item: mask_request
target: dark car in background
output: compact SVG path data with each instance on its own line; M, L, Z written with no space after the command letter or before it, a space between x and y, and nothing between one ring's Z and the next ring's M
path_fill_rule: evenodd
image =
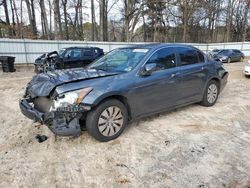
M60 52L53 51L55 52L46 53L38 57L35 61L35 72L39 73L53 70L58 69L67 69L71 68L84 67L86 66L95 60L104 55L103 49L96 47L68 47L70 48L64 48L59 51Z
M85 69L58 70L44 74L35 75L26 87L24 98L20 100L20 108L23 114L29 118L47 125L55 134L64 136L75 135L80 135L81 131L81 126L85 126L90 134L97 139L101 141L108 141L117 138L124 130L128 122L143 117L195 103L200 103L205 106L213 106L217 101L219 94L227 83L228 73L223 67L221 62L213 61L205 55L199 50L191 46L172 44L152 44L150 45L142 45L116 49L91 64Z
M244 52L243 54L240 50L234 49L224 49L222 50L221 50L213 55L212 56L213 59L217 61L220 61L224 63L228 63L241 61L241 62L243 61L245 57Z

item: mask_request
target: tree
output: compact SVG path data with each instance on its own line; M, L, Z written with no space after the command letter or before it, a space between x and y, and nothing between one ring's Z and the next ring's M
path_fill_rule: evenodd
M125 39L128 43L129 42L132 40L135 27L139 20L141 13L143 4L141 4L140 0L123 0L124 8L123 13L125 29L124 28L125 34Z
M10 25L10 21L9 17L8 6L6 0L2 0L2 4L4 8L5 18L6 21L5 22L6 26L7 24L8 30L8 36L10 37L14 36L12 35L14 34L12 29Z
M61 20L60 9L59 0L53 0L53 4L54 18L54 25L55 39L62 39L62 25Z
M99 4L100 16L100 40L103 41L108 41L108 0L99 0Z
M94 0L91 0L91 24L92 22L91 31L91 40L93 41L97 40L97 30L96 26L95 11Z
M40 0L39 3L41 11L41 18L42 30L43 36L47 38L48 39L50 39L49 29L48 26L49 28L48 23L47 14L46 12L44 0Z
M64 19L64 23L65 37L66 40L69 40L68 23L67 14L67 0L62 0L63 10Z
M36 39L37 35L37 31L36 20L35 13L34 4L34 0L25 0L27 7L28 15L31 28L33 33L33 37L35 37Z

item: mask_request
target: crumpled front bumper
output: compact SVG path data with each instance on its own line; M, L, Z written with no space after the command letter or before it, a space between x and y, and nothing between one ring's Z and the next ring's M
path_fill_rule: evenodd
M22 114L31 119L37 122L39 122L46 125L54 134L62 136L77 136L81 134L81 128L79 122L79 120L84 112L85 112L91 109L80 106L75 105L71 107L59 109L59 111L54 111L46 113L43 113L37 110L31 105L32 101L28 99L23 99L19 101L19 104Z

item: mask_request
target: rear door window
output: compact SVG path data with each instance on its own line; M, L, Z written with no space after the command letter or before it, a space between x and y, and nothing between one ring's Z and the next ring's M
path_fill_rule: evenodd
M187 47L178 47L176 48L180 58L181 65L184 66L198 63L200 62L197 52L197 50ZM204 60L204 55L203 58L201 56L201 60L205 61Z
M92 49L83 49L83 56L92 56L93 54L93 53Z

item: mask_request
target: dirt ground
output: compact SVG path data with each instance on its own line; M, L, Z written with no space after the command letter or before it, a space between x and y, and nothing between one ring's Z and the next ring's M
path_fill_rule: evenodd
M0 124L1 128L0 135L0 187L105 187L190 187L250 187L250 79L245 78L242 73L244 63L233 63L225 66L230 73L228 84L220 96L216 105L209 108L203 107L196 104L167 113L161 114L132 123L118 139L105 143L101 143L90 137L86 131L78 138L56 137L45 126L41 126L24 117L20 112L17 101L23 96L25 86L32 76L32 71L24 71L8 74L0 72ZM44 134L48 136L48 140L39 144L35 138L36 134Z

